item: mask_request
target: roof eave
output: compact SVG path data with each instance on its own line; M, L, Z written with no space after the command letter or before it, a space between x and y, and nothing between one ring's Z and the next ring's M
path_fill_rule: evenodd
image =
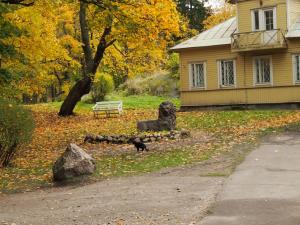
M231 43L226 43L222 44L215 45L203 46L199 46L189 47L175 48L171 48L170 51L175 52L180 52L184 50L197 49L201 49L205 48L214 47L222 46L231 45Z

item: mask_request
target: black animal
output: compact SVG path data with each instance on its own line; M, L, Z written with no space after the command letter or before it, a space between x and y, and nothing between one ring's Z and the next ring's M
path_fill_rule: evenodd
M143 150L149 151L149 150L146 145L142 142L140 141L132 140L132 142L136 148L139 153L140 149L142 150L140 151L145 151Z

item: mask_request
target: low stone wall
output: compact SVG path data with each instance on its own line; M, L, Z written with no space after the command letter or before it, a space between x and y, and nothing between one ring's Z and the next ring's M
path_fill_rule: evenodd
M134 140L141 142L147 143L152 142L163 140L171 140L190 137L191 135L189 131L185 130L177 131L178 130L174 130L167 133L155 133L149 134L129 135L111 135L107 136L101 135L95 135L89 134L85 136L84 142L89 143L95 144L96 143L100 143L104 142L112 144L130 144Z

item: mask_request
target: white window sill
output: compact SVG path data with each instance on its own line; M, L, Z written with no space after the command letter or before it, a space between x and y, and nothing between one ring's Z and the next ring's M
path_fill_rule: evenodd
M257 83L253 85L256 87L263 87L274 86L270 83Z
M198 91L205 90L205 87L190 87L190 90L193 91Z
M222 86L222 85L218 87L221 89L233 89L237 87L234 85L226 86Z
M300 81L296 81L295 80L294 85L300 85Z

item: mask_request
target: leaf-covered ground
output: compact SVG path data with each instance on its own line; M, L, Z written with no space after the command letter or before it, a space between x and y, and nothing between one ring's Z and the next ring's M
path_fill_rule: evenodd
M103 134L129 134L136 133L136 121L157 118L157 109L126 110L122 117L94 119L92 113L85 110L79 110L76 116L62 118L57 116L57 107L45 105L30 106L33 111L36 123L36 127L32 141L29 145L21 146L10 168L0 169L0 192L25 191L53 185L52 180L52 167L53 163L65 149L68 143L74 142L88 149L98 161L98 168L92 179L96 180L113 176L128 175L158 170L162 168L187 164L208 159L223 152L228 152L234 145L255 140L260 133L295 123L300 122L300 111L251 111L185 112L178 113L178 128L190 129L195 135L193 139L183 141L182 144L165 141L154 144L153 150L148 153L137 154L131 146L87 146L83 144L83 138L86 133ZM122 148L131 150L120 154L113 154L116 149L120 152Z

